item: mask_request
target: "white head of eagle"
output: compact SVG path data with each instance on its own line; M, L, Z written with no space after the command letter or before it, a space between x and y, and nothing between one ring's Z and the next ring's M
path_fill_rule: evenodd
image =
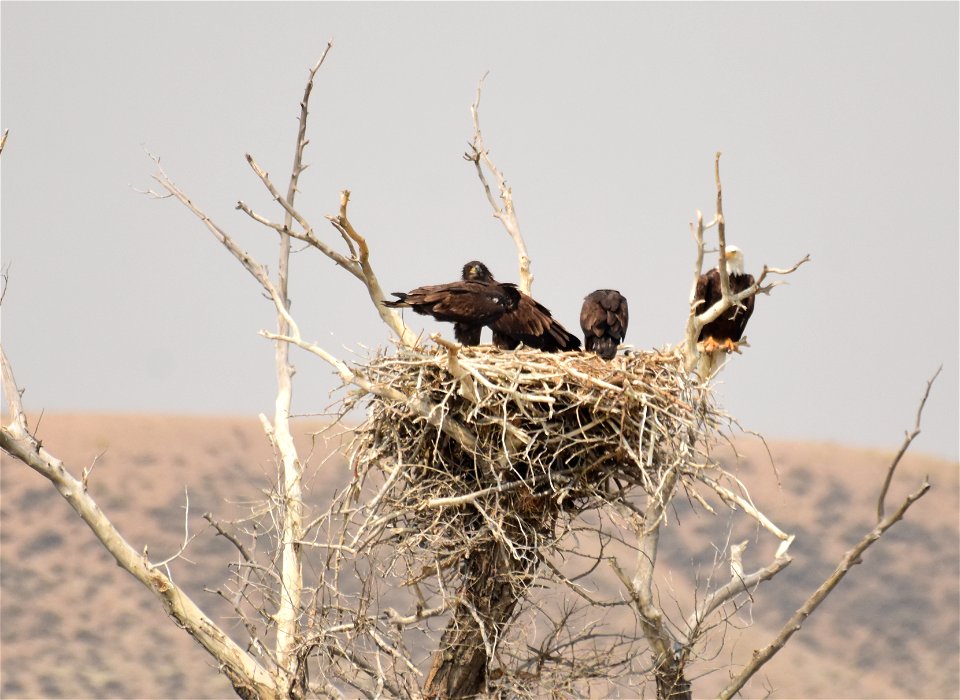
M742 250L738 247L734 245L730 245L725 248L726 271L728 275L744 275L744 258Z

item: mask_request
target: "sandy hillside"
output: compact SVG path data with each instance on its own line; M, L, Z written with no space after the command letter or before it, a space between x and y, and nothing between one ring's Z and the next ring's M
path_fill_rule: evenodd
M166 618L159 603L131 577L117 567L47 481L4 455L0 480L0 691L4 698L233 698L232 690L202 650ZM888 511L928 474L934 489L881 541L750 687L746 697L805 698L956 698L960 692L960 557L958 464L908 454L890 493ZM174 579L239 641L245 638L217 597L203 591L225 581L235 550L211 532L202 516L207 510L224 519L242 516L274 479L273 455L256 419L81 415L45 415L39 426L44 445L76 472L96 461L89 490L127 539L138 549L147 544L153 560L175 553L184 535L184 504L189 496L190 560L174 565ZM708 696L721 686L729 659L740 662L766 641L830 572L844 550L873 526L878 490L891 455L822 444L771 443L780 483L760 442L749 437L737 444L740 456L723 458L750 487L755 502L785 530L796 534L793 565L759 590L752 611L753 626L731 637L723 655L697 666L695 696ZM692 564L709 567L715 544L727 541L730 519L680 507L660 546L661 568L674 596L682 601L695 595L688 576ZM303 454L313 453L306 480L307 503L323 504L351 475L337 452L337 437L309 435L320 424L300 423L297 437ZM740 524L729 541L751 540L744 562L749 570L770 560L769 539Z

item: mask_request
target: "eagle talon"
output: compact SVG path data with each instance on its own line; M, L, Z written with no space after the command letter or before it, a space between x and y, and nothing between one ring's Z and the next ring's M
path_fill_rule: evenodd
M703 340L702 351L705 353L713 353L718 349L719 345L717 341L711 336Z

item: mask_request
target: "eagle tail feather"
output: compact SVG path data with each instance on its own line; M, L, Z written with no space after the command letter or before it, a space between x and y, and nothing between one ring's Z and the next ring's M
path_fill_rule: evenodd
M406 300L408 295L405 293L399 293L396 292L392 294L399 298L395 300L382 300L384 305L391 308L397 308L402 307L406 305Z
M604 360L610 360L615 357L619 343L613 338L609 336L602 336L594 338L590 348Z

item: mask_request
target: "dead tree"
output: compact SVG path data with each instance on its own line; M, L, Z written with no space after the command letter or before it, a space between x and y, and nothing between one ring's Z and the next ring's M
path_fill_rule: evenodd
M705 636L735 614L757 587L790 564L791 535L779 529L751 499L747 487L717 461L714 445L730 432L733 419L717 405L709 379L698 374L700 328L748 295L772 291L766 276L796 271L765 267L753 288L733 296L724 273L723 298L708 310L691 306L683 342L672 348L628 351L607 362L589 353L462 347L435 334L424 344L395 311L385 306L368 243L348 219L349 191L341 192L338 213L327 217L343 242L341 251L324 240L294 205L305 150L309 97L329 45L310 73L302 101L293 164L285 195L251 155L247 163L281 209L276 221L239 202L237 208L278 235L279 257L275 279L178 187L157 162L158 198L174 198L188 208L258 283L277 311L277 330L260 332L276 346L277 399L272 420L260 416L277 456L278 475L269 497L245 522L225 523L208 514L212 528L236 547L239 557L231 584L215 593L230 601L250 636L244 645L232 639L176 586L168 570L190 541L174 557L157 562L131 548L87 492L88 470L78 479L31 434L10 365L0 350L10 421L0 432L0 448L49 479L119 563L157 596L173 620L204 647L243 698L341 697L345 694L418 698L579 696L655 686L658 699L692 698L689 669ZM780 543L772 561L751 573L743 567L744 542L728 547L728 580L707 590L679 621L666 614L654 589L659 539L677 495L712 513L725 508L738 511ZM394 345L352 366L303 336L287 299L291 238L312 246L362 284L377 313L394 336ZM363 407L368 413L345 449L355 474L349 488L327 504L305 504L300 483L309 464L296 452L289 423L294 378L288 355L292 345L333 366L346 388L340 411ZM930 487L925 483L886 518L883 505L899 454L880 493L877 526L844 557L837 570L784 627L780 635L733 678L721 697L731 697L785 642L870 546ZM479 127L480 87L472 106L473 136L466 159L473 163L493 212L516 245L520 287L529 293L533 279L510 188L484 145ZM718 156L716 162L716 217L706 225L697 211L695 278L703 271L704 232L716 226L721 255L726 246ZM600 597L585 583L598 572L611 572L623 587L614 596ZM598 622L596 611L613 609L633 625L611 631Z

